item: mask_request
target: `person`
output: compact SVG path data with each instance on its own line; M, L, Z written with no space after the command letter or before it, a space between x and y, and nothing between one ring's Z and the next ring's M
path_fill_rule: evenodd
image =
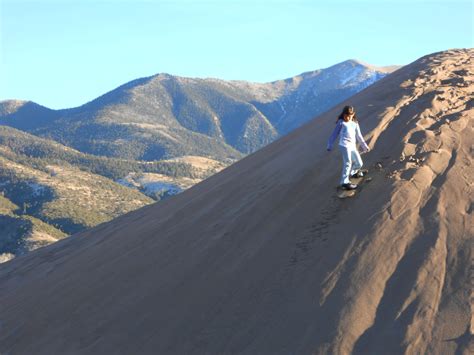
M367 152L370 150L363 138L360 129L354 107L350 106L345 106L338 118L336 126L327 143L327 151L331 151L334 143L338 135L340 136L339 143L339 148L342 154L343 162L340 184L343 189L351 190L357 188L357 184L352 184L349 177L363 177L365 173L361 170L363 163L356 145L356 141L359 143L363 151Z

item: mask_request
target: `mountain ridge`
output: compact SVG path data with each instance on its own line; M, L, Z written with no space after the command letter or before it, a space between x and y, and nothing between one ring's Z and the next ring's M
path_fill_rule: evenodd
M348 63L352 63L356 65L364 66L370 69L377 71L390 73L402 67L399 65L376 66L361 60L355 59L348 59L325 68L307 71L285 79L278 79L264 82L248 80L230 79L223 79L216 77L210 77L206 76L200 77L189 77L162 72L130 80L103 94L85 103L78 106L56 109L50 109L56 111L60 111L73 110L88 104L107 94L120 88L127 88L145 82L150 79L160 76L180 78L181 79L212 80L222 82L231 82L263 85L283 82L299 76L304 76L307 74L311 74L319 72L322 70L336 67ZM1 99L0 103L10 102L15 103L32 103L43 106L35 101L19 99ZM0 111L1 115L5 112Z
M186 78L167 74L159 74L130 81L80 106L68 109L41 111L36 119L28 109L36 107L34 103L25 104L14 113L1 107L10 105L5 101L0 104L0 112L11 112L0 117L0 122L61 143L90 154L145 160L161 160L190 154L213 158L220 161L240 159L244 155L256 150L285 134L321 112L328 109L338 101L359 91L386 75L386 71L375 71L352 61L346 61L325 69L304 73L294 77L268 83L254 83L242 81L228 81L217 79Z

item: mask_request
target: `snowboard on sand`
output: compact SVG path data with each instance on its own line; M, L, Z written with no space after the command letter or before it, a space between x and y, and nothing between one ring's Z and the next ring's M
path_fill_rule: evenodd
M344 189L340 186L337 187L337 197L341 199L352 197L356 195L363 188L363 184L367 182L369 182L373 179L368 175L368 170L364 169L360 170L366 174L362 177L356 178L351 178L351 183L357 184L358 186L356 189L352 190L348 190Z

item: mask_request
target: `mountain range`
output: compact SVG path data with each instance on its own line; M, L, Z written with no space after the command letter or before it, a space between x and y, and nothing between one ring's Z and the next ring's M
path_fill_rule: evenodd
M309 122L179 194L128 213L53 244L18 257L0 266L0 351L4 353L56 353L119 354L142 353L184 354L387 354L471 354L473 343L471 271L473 146L472 121L474 114L474 49L455 49L427 55L391 74ZM338 153L326 151L326 140L335 127L335 118L347 103L356 107L362 132L372 151L362 156L372 180L363 183L354 198L340 200L336 195L341 163Z
M256 83L179 77L166 74L160 74L131 81L77 108L61 110L52 110L32 102L7 100L0 103L0 123L52 140L86 153L103 156L149 161L173 158L186 155L201 156L224 162L232 162L262 147L380 79L398 67L394 66L377 68L354 60L349 60L324 69L305 73L288 79L267 83Z
M325 69L306 73L284 80L263 84L235 81L185 78L164 74L134 80L80 107L62 110L52 110L33 102L10 100L0 102L0 179L2 198L0 202L0 263L56 240L114 218L126 212L180 192L293 129L318 113L378 80L398 67L377 68L354 60L350 60Z

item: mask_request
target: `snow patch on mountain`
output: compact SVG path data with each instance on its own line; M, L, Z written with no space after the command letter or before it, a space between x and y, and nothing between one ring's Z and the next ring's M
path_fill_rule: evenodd
M171 181L170 177L160 174L148 173L140 174L134 173L130 173L125 177L116 181L118 183L124 186L131 188L137 189L141 191L145 194L152 197L159 195L161 196L165 195L169 196L170 195L178 194L184 190L184 186L179 186Z
M147 182L149 183L144 183L143 188L146 194L149 195L156 193L160 193L175 194L181 192L181 189L177 186L171 183L159 182Z
M344 73L343 77L341 78L340 83L341 86L345 86L348 82L351 82L355 80L364 70L364 68L362 67L356 67L353 69L348 73Z

